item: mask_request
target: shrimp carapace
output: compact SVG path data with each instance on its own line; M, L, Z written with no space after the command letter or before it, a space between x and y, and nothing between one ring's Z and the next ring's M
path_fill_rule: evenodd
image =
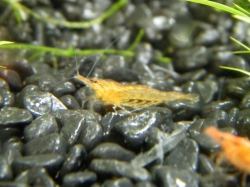
M152 105L175 100L180 99L187 99L196 102L200 99L197 95L189 94L184 94L176 92L165 92L154 89L144 85L123 85L117 82L110 80L105 80L96 78L92 78L88 79L78 74L73 78L83 83L87 86L93 89L97 98L101 100L104 104L109 105L113 105L116 107L121 107L121 108L125 107L140 108L147 107Z
M205 129L204 132L208 135L217 143L221 146L222 152L222 156L233 165L241 171L249 173L250 171L250 141L242 137L237 136L229 133L220 131L216 128L211 126Z

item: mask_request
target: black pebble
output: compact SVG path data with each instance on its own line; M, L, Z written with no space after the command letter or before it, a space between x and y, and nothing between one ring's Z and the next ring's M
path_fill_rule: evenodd
M119 160L124 161L128 161L128 162L132 160L135 156L135 154L131 151L125 149L119 145L114 143L101 143L90 152L90 157L95 158L106 158Z
M29 111L27 111L27 110L14 107L4 107L0 112L0 126L4 126L9 125L19 126L25 124L27 124L31 122L33 118Z
M80 172L76 172L70 173L64 176L62 184L62 187L78 187L90 185L90 184L95 182L97 179L97 177L95 173L94 172L86 171L78 171Z
M130 163L113 159L94 159L90 164L90 169L98 174L103 175L111 175L116 176L127 177L134 180L139 181L147 181L151 180L151 177L147 170L143 168L135 168L130 165Z
M26 141L30 141L30 140L44 136L45 136L51 133L55 133L59 132L59 129L56 121L54 116L50 114L46 114L42 116L37 118L30 124L25 127L24 132L24 136L26 140Z
M59 154L63 156L66 154L66 144L64 139L57 133L52 133L41 137L36 138L32 140L31 140L24 145L24 155L33 155L49 153L55 153Z
M191 171L195 171L197 170L198 162L198 157L199 149L198 145L194 140L188 139L183 139L170 154L165 159L164 163L169 165L178 169L185 169Z
M44 167L50 175L55 176L55 175L59 170L60 167L63 161L63 157L61 155L57 154L43 154L39 155L35 155L20 157L16 158L13 162L12 167L15 175L17 175L26 170L35 167Z

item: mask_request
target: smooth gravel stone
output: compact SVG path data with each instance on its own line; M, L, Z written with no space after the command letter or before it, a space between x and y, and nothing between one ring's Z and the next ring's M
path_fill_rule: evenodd
M26 95L34 92L35 91L41 91L39 87L36 85L28 85L24 87L21 92L16 95L16 99L15 101L16 105L22 108L24 107L24 99L23 99Z
M197 45L204 45L209 46L216 43L216 41L217 43L220 37L220 34L218 30L214 29L209 25L204 26L207 27L209 26L211 28L206 28L196 36L194 43Z
M233 25L233 29L231 26L232 30L232 37L235 38L240 42L241 42L245 40L245 36L247 36L247 29L249 28L248 24L237 20L236 19L236 23Z
M214 171L216 172L212 172L212 173L201 177L200 181L200 185L203 187L213 187L211 186L215 187L226 186L230 187L239 186L239 182L236 183L231 185L228 185L227 182L229 179L227 175L221 171Z
M0 89L0 109L3 105L4 99L4 94L2 89Z
M89 156L92 158L103 158L114 159L123 161L127 161L128 162L132 160L135 156L135 155L133 152L126 149L115 143L101 143L90 152Z
M42 63L33 63L31 67L31 69L33 73L34 74L39 75L41 74L52 73L52 69L51 68L48 64Z
M174 122L175 121L179 121L184 120L191 119L200 112L200 110L199 103L188 100L174 100L176 101L171 101L167 103L163 103L160 105L170 109L172 111L173 115Z
M249 72L250 71L250 67L247 60L246 61L243 57L237 56L232 56L232 58L230 58L226 65L227 66L234 68L237 68L242 70L245 71ZM234 74L239 75L241 76L242 74L241 73L232 71L230 75Z
M139 84L146 85L147 85L152 88L159 90L166 91L164 92L171 91L173 90L173 85L170 79L170 81L169 81L164 78L165 79L157 78L153 79L150 77L144 77L146 78L141 78Z
M41 186L52 187L56 187L57 185L53 180L48 174L45 168L39 167L35 167L21 173L15 178L15 182L24 183L26 183L30 185L31 186Z
M0 155L0 181L8 181L12 180L13 176L11 167L8 163L4 156Z
M125 177L116 179L109 180L105 180L102 185L104 187L118 187L116 186L123 187L134 187L133 183L132 182L132 181Z
M156 113L160 114L160 117L158 118L159 122L160 125L158 126L157 127L164 131L164 132L168 130L166 129L170 129L173 124L173 118L172 111L170 109L166 108L158 107L152 107L154 106L150 107L150 112L152 113ZM146 109L142 109L139 111L143 112L147 112L149 110L145 108Z
M202 134L193 135L191 138L195 140L199 146L201 151L205 152L206 153L213 153L217 151L218 151L219 147L219 145L213 141L210 137L205 134L201 133Z
M11 106L14 104L15 98L14 93L10 92L9 90L3 89L0 88L0 107Z
M101 184L99 183L95 183L90 186L91 187L101 187Z
M104 109L103 108L103 103L95 97L93 97L94 93L92 89L88 87L83 87L76 92L75 96L76 100L80 103L81 108L92 110L97 112L102 113Z
M236 127L239 115L239 109L237 108L233 108L228 112L229 120L229 126L234 127Z
M233 79L226 80L226 84L225 89L227 94L232 97L236 99L237 99L241 100L250 90L250 77L246 77L241 78Z
M35 116L40 116L50 112L56 111L57 110L66 109L66 108L62 103L60 100L50 93L46 92L39 91L35 91L33 92L27 93L23 99L24 99L23 104L24 102L24 107L28 110Z
M104 79L110 79L119 82L129 82L138 81L139 79L138 75L134 72L127 68L115 67L113 66L115 65L111 65L106 67L105 68L103 72Z
M133 26L135 25L139 27L140 28L145 28L153 25L152 24L150 20L151 20L152 16L152 12L150 8L144 3L142 3L135 6L130 13L129 18L127 21L129 23L125 23L129 25L129 26Z
M25 184L21 184L17 182L0 182L0 187L31 187L29 185Z
M142 64L147 65L149 64L153 57L153 51L152 46L148 43L142 43L138 45L137 45L136 49L135 58L136 62L138 62Z
M250 108L250 95L248 92L243 98L240 103L239 105L239 109L241 110L248 109Z
M28 184L29 172L31 170L28 169L24 171L19 174L15 177L15 182L17 182L23 184Z
M201 154L199 155L198 166L198 171L201 175L205 176L203 175L207 175L213 173L215 169L214 168L214 164L208 157L203 154Z
M102 101L95 97L91 97L93 98L90 98L82 105L84 109L93 111L102 115L106 114L105 113L105 106Z
M17 128L13 127L7 127L3 128L0 128L0 141L3 142L7 141L12 137L22 137L22 130L20 128L16 127Z
M185 138L187 139L182 140L175 148L165 159L164 163L174 167L177 169L185 169L191 171L196 171L197 169L198 159L199 149L198 144L193 140L189 139Z
M84 122L86 123L82 126L82 130L79 139L79 143L83 144L87 151L92 150L100 141L101 143L102 137L102 133L103 135L101 124L100 126L99 122L89 121L91 122Z
M74 93L76 89L74 85L75 84L73 84L70 82L66 82L62 83L58 85L57 85L53 88L52 92L55 96L59 97L66 94L70 94Z
M100 122L103 130L103 136L106 138L111 138L113 137L111 133L111 131L117 122L121 121L122 120L126 118L124 117L128 116L128 113L126 111L120 110L116 112L110 112L104 115Z
M188 135L191 137L196 136L194 135L200 134L202 128L205 120L203 119L198 119L196 120L192 123L188 129Z
M67 148L68 149L74 145L79 140L80 134L81 134L83 130L82 129L86 122L85 121L85 115L76 111L74 112L70 112L64 116L63 117L63 125L60 132L60 135L65 139Z
M68 174L64 176L62 183L62 187L79 187L87 185L91 185L89 184L96 182L97 178L96 174L93 172L87 171L83 171L81 172L73 172Z
M13 56L11 56L12 57L10 58L14 60L8 60L4 62L1 62L1 65L7 67L7 69L10 69L15 71L19 74L22 79L23 79L28 76L32 74L31 67L29 61L25 59L22 57L20 57L13 59Z
M61 165L63 161L63 157L61 155L57 154L43 154L39 155L34 155L16 158L13 162L12 167L13 170L15 175L17 175L26 170L35 167L44 167L51 176L56 176L54 175L58 172Z
M250 114L250 109L244 109L239 112L239 115L237 123L235 127L236 129L239 133L239 135L245 136L246 134L248 138L249 136L250 138L250 119L249 112Z
M233 107L237 106L237 103L235 101L225 100L223 101L214 101L208 104L204 105L201 109L201 116L204 118L208 117L210 114L216 112L218 110L224 110L226 112L230 111Z
M96 121L94 122L99 122L101 119L101 115L98 114L92 111L84 110L59 110L52 113L51 113L56 119L59 126L63 127L71 123L72 122L68 119L70 118L74 119L75 117L76 119L75 123L76 122L80 120L84 120L85 122Z
M221 74L226 70L224 70L218 67L221 66L225 66L227 65L229 61L234 55L230 49L226 48L223 46L217 46L219 47L214 47L210 48L212 54L211 55L211 60L209 64L209 70L215 74Z
M57 84L61 81L58 80L52 75L45 73L43 74L35 74L27 78L26 79L26 84L34 84L38 86L42 91L49 92L53 90L56 85Z
M20 125L27 124L31 122L33 118L29 111L28 111L24 109L20 109L16 107L5 107L1 109L0 114L0 124L1 126L10 125Z
M185 11L183 14L178 16L178 17L175 15L173 27L170 31L169 35L167 37L168 41L169 39L174 48L184 48L193 43L192 38L191 36L190 38L190 34L192 34L196 26L193 20L187 15L185 9L187 8L185 7L179 7L177 6L174 11L171 6L170 9L167 10L173 12L171 11L177 12L181 9ZM164 47L166 45L165 43Z
M231 126L229 124L229 119L228 115L225 111L221 110L217 110L212 113L211 112L204 121L204 127L212 125L219 127L220 128L227 127Z
M22 81L19 75L16 71L10 69L6 69L0 68L0 78L4 79L8 84L11 90L18 91L23 87Z
M22 156L21 152L23 149L23 143L19 141L17 142L6 142L2 145L1 149L1 153L5 158L10 165L12 164L14 160Z
M173 167L167 166L163 166L158 168L153 171L153 176L155 176L155 180L159 186L169 187L176 186L180 186L185 185L185 187L199 187L199 175L196 173L192 172L188 170L181 169L177 169Z
M203 99L204 103L210 103L213 99L216 94L217 94L218 90L218 83L215 81L207 79L208 80L202 81L200 81L196 82L200 95L201 93L201 98Z
M161 123L162 118L161 113L156 111L147 110L141 112L137 114L133 114L123 120L116 123L115 128L116 131L123 136L125 142L129 144L131 144L131 146L139 146L144 140L147 134L147 132L151 127L156 126L156 127L160 125Z
M153 23L153 28L157 29L158 30L164 30L169 29L173 26L175 22L174 17L174 16L170 14L168 15L166 15L154 16L152 21ZM167 14L167 12L165 13Z
M137 182L135 185L135 187L155 187L157 186L152 183L147 181L148 182L144 181L141 181L143 182Z
M58 130L57 121L56 121L54 116L50 114L44 114L44 115L37 118L33 121L30 125L26 126L25 130L25 134L27 133L26 137L28 141L29 140L46 135L51 133L58 132ZM29 135L27 134L30 133Z
M184 84L182 84L181 89L182 87L182 92L187 93L192 93L197 95L201 95L202 96L199 96L201 101L203 101L203 96L201 94L199 90L197 82L191 81L189 81Z
M73 4L69 2L68 3L66 2L67 3L62 3L62 11L67 19L70 21L79 20L79 18L80 20L79 15L81 15L82 12L81 11L82 8L76 4Z
M4 79L0 78L0 89L9 90L9 85L8 84Z
M86 162L87 158L87 153L84 147L80 144L76 144L71 148L67 154L66 159L64 161L60 171L59 177L61 178L67 174L71 172L77 171L80 167L81 166Z
M208 52L205 46L196 46L188 49L178 50L173 60L173 64L175 69L179 71L185 71L192 70L196 69L201 68L207 65L209 61L208 60Z
M151 133L157 137L158 141L151 149L143 153L139 154L132 160L131 161L131 165L135 168L140 168L145 166L151 163L155 160L159 161L158 162L158 163L163 164L164 156L164 154L170 151L178 145L180 141L181 141L185 138L186 130L187 129L182 128L174 130L171 134L168 134L158 130L157 132L156 130L158 129L153 127L150 131L156 131L156 132Z
M113 159L95 159L91 161L89 168L93 171L100 175L110 175L119 177L127 177L133 180L138 181L146 181L151 180L151 177L147 170L143 168L134 168L130 163Z
M80 103L71 95L65 95L61 97L60 96L60 101L69 109L79 109L82 107L78 104Z
M44 115L37 118L29 125L25 127L24 132L24 136L26 141L29 141L33 139L45 136L52 133L56 133L59 132L59 129L56 121L54 116L50 114L44 114Z
M55 153L59 154L63 156L66 154L66 144L64 139L57 133L51 133L51 134L31 140L24 145L24 155L33 155L49 153Z
M129 69L124 57L122 56L115 55L108 57L108 58L102 65L102 67L106 67L103 70L103 78L106 79L110 79L119 82L129 82L138 81L139 79L139 78L136 72L134 72Z
M183 73L181 77L182 81L184 81L184 82L192 80L192 81L196 81L204 79L207 74L207 73L206 69L202 69L204 68L196 70L190 72L184 73Z

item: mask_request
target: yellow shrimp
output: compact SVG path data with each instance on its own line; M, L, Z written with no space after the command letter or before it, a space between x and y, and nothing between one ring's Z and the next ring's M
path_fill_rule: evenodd
M106 105L112 105L115 107L125 108L123 107L141 108L146 107L157 104L174 100L181 99L185 99L197 102L200 98L196 95L190 94L184 94L176 92L165 92L154 89L144 85L123 85L117 82L110 80L106 80L94 78L88 79L78 74L73 77L77 80L83 83L87 86L93 89L97 98L102 101Z

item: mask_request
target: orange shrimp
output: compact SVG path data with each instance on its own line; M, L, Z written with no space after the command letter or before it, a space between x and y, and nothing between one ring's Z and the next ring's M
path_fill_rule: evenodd
M246 138L239 137L226 132L222 132L217 129L214 127L209 127L204 130L205 133L214 139L216 143L217 143L221 146L222 152L222 156L233 165L240 170L246 173L250 173L250 141L245 139Z
M106 80L94 78L88 79L78 74L73 77L77 80L83 83L87 86L93 89L97 98L102 101L106 105L112 105L115 107L123 108L125 107L140 108L147 107L152 105L179 99L187 99L196 102L200 99L197 95L189 94L184 94L176 92L165 92L154 89L144 85L123 85L117 82L110 80Z

